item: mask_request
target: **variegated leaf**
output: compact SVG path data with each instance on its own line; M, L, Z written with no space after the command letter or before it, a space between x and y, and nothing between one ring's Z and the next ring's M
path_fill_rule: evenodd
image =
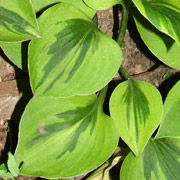
M151 139L145 148L143 153L138 157L135 157L132 152L128 155L122 165L120 179L123 180L178 180L179 178L180 166L180 141L179 139L167 138L161 138L163 139L155 140Z
M168 137L179 138L180 138L180 81L175 85L174 85L172 89L170 91L165 101L164 108L164 112L162 121L159 128L158 133L156 136L156 138Z
M176 69L180 69L180 47L176 41L167 35L161 32L157 29L149 22L136 10L134 10L133 13L136 25L141 37L146 45L151 50L153 54L159 58L159 60L160 60L167 65Z
M119 138L117 129L113 120L103 113L103 104L105 92L98 97L96 95L84 96L77 96L69 98L45 97L33 97L27 106L20 123L19 140L15 156L19 164L23 163L20 170L20 174L50 178L71 177L86 173L92 170L100 165L111 156L117 146Z
M155 87L148 83L133 80L129 79L129 80L120 84L114 91L111 97L110 102L110 111L111 117L118 123L120 137L124 140L136 156L140 155L151 136L155 130L158 126L160 122L162 114L162 102L161 95Z
M180 33L179 29L180 27L180 1L174 0L133 0L133 1L135 5L144 17L148 19L158 30L168 35L175 40L178 44L180 47Z
M39 30L36 19L35 14L32 8L31 2L28 0L20 0L22 1L16 0L0 0L0 32L1 36L0 37L0 41L10 41L8 42L15 41L19 41L31 39L40 37L39 32Z
M106 35L97 29L96 25L84 14L72 5L62 3L48 9L39 19L40 28L42 29L42 39L33 40L30 44L29 55L29 64L30 78L33 92L37 95L50 96L69 97L75 95L87 95L92 94L101 89L111 80L116 73L121 63L121 50L118 44ZM68 17L66 14L67 10L69 12Z

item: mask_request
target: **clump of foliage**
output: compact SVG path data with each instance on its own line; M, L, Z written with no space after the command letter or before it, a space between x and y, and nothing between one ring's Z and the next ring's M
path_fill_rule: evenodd
M0 166L0 176L6 179L15 177L19 175L38 176L48 178L63 178L77 176L91 171L97 168L87 179L111 179L109 169L120 161L123 161L120 174L120 180L168 180L179 179L180 163L180 81L173 87L168 94L163 105L161 94L155 87L148 83L130 79L128 75L121 65L122 57L121 49L127 25L129 12L132 14L138 30L142 39L147 46L158 59L172 68L180 69L180 2L176 0L81 0L31 0L0 0L0 46L12 62L24 70L29 72L31 88L34 95L28 104L22 116L19 129L19 139L14 156L10 152L7 163ZM96 11L106 9L118 4L122 7L122 20L117 43L98 29L96 18ZM109 104L110 116L106 115L103 110L104 102L107 93L108 85L118 71L124 81L119 83L111 95ZM28 52L28 61L27 65L21 53L25 41L29 41ZM122 138L129 148L118 147L119 138ZM37 19L36 13L41 14Z

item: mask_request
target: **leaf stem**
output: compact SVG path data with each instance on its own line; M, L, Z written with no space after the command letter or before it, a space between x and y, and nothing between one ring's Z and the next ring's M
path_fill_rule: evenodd
M131 0L122 0L122 18L120 28L117 42L118 42L120 46L121 48L124 40L124 39L127 27L128 19L129 12L129 8L131 3Z
M122 43L123 44L126 31L127 27L128 20L129 10L132 0L122 0L122 18L120 28L118 37L117 41L120 47L122 47ZM118 71L120 75L122 75L127 81L129 78L129 76L127 72L124 68L124 67L121 66L119 69L119 71Z
M122 65L119 69L119 71L118 71L120 75L122 75L127 81L129 79L129 75L123 66Z

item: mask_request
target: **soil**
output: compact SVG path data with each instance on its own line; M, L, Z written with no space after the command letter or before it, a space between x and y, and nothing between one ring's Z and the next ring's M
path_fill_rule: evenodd
M29 100L32 96L29 83L28 74L19 69L11 63L5 55L0 50L0 163L6 158L6 154L9 149L9 145L10 139L8 133L8 123L13 137L17 137L18 124L21 116L25 107ZM122 65L127 71L132 79L144 81L151 83L159 89L164 97L165 97L169 89L176 81L180 79L180 71L175 70L168 67L162 63L149 51L140 38L133 21L131 17L130 17L127 31L122 49L123 53L123 61ZM99 28L104 32L111 37L115 39L117 38L117 33L121 18L121 14L118 14L118 8L114 7L107 10L98 12L98 20ZM16 180L28 180L41 179L41 178L19 176ZM164 75L170 70L173 72L171 79L166 79ZM70 180L78 180L83 179L84 175L80 177L78 177L67 179ZM11 143L15 146L17 142L17 138L14 138ZM115 180L119 178L114 178Z

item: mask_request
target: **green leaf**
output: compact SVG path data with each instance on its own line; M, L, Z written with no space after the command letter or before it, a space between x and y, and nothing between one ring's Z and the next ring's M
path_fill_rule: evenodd
M0 41L0 46L3 50L7 57L17 66L25 71L28 71L27 64L27 51L28 45L27 47L28 42L11 42L13 43L8 42ZM75 1L64 0L64 1L70 4L76 4L75 2L77 2L77 6L84 12L85 12L91 16L89 17L93 17L95 13L95 11L91 9L84 5L84 4L81 0ZM39 0L41 1L36 0L35 2L34 0L34 6L37 8L41 8L51 4L54 1L45 1ZM62 0L60 1L62 2L63 0Z
M73 5L78 8L91 18L95 15L96 11L85 5L83 1L81 0L32 0L33 4L34 7L36 11L38 11L46 7L55 3L61 2L66 3Z
M96 12L95 10L87 6L83 1L84 0L60 0L61 2L66 3L73 5L77 8L79 9L84 13L91 18L93 18Z
M169 137L180 138L180 80L170 91L165 101L164 108L164 112L162 121L160 125L160 127L156 136L156 138Z
M155 140L151 139L144 150L144 152L138 157L136 157L131 153L128 155L123 163L121 170L121 174L120 179L123 180L178 180L179 178L180 166L180 140L178 139L164 138L163 139Z
M137 81L132 80L128 80L128 81L121 83L114 91L111 97L110 102L110 112L111 116L117 123L119 128L119 132L120 136L130 148L136 156L140 155L148 141L151 136L159 124L162 114L162 104L161 95L155 87L148 83Z
M1 164L0 165L0 170L6 172L7 172L7 168L5 164L5 163Z
M43 9L44 8L45 8L52 5L56 3L58 3L62 0L32 0L32 3L33 7L35 10L37 12Z
M3 178L3 180L14 179L14 177L8 172L4 173L3 171L2 173L0 169L0 178Z
M13 175L9 172L8 171L7 167L5 163L4 163L0 165L0 178L2 178L6 180L10 179L14 179Z
M19 174L19 170L18 165L16 161L16 160L13 155L9 152L8 155L8 161L7 162L8 168L11 173L14 177L17 177Z
M7 169L5 164L4 163L0 165L0 177L4 177L5 179L4 175L7 173Z
M20 174L26 175L37 176L48 178L73 177L90 171L102 164L106 160L109 158L114 151L118 143L119 138L117 129L113 120L103 112L103 104L105 93L104 93L98 97L96 95L84 96L77 96L69 98L45 97L34 97L29 103L21 119L19 135L19 141L15 156L18 160L19 165L23 161Z
M35 14L32 8L32 6L29 0L20 0L22 1L16 0L0 0L0 32L1 36L0 37L0 41L19 41L26 40L34 38L40 38L38 26L36 20Z
M176 69L180 69L180 47L179 47L177 42L172 39L172 38L156 29L152 24L147 21L137 10L134 10L133 13L136 25L141 37L146 45L151 50L153 54L159 58L159 60L160 60L167 65Z
M121 49L117 43L106 35L97 29L95 24L85 15L72 5L62 3L57 5L56 5L46 11L39 19L40 28L43 30L42 35L42 39L31 40L29 52L29 67L31 84L34 94L41 95L65 97L69 97L75 95L87 95L92 94L101 89L112 79L117 72L121 62Z
M11 173L7 171L7 168L5 164L4 163L0 165L0 178L3 178L3 180L5 179L6 180L10 179L14 179L14 178Z
M178 44L180 47L180 30L179 32L180 24L180 1L174 0L167 0L169 1L163 0L133 0L133 1L135 5L144 17L145 17L160 31L168 35L175 40Z
M102 10L107 9L117 4L121 4L121 0L83 0L88 6L96 10Z
M1 41L0 44L0 46L6 55L12 62L13 63L20 68L26 71L28 70L27 65L27 59L28 45L27 47L28 43L29 42L14 42L8 43L10 42L5 42Z

